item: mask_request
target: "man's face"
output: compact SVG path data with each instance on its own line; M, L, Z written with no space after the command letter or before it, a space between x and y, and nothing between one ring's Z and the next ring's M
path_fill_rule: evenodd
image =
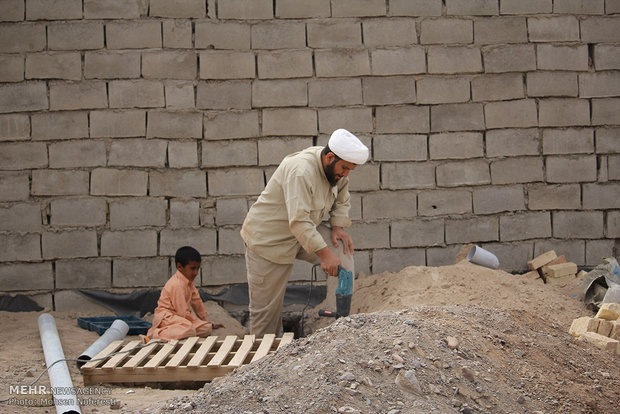
M356 168L357 165L341 159L337 160L333 153L327 153L328 163L325 168L325 173L327 178L330 185L335 186L340 179L349 175L350 171Z

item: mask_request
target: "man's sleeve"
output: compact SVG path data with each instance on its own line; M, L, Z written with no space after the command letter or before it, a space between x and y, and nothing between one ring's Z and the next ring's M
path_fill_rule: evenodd
M330 226L337 226L346 228L351 226L351 221L348 216L350 208L350 195L348 190L349 184L348 178L342 178L338 185L338 193L330 212Z

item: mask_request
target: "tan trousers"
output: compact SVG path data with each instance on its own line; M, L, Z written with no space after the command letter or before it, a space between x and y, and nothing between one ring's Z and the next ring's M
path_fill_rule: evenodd
M260 338L269 332L280 336L282 332L282 313L284 296L287 284L293 268L293 264L278 264L267 260L246 248L246 263L249 293L250 329L250 333ZM321 224L317 229L323 237L331 251L337 256L345 268L355 273L353 257L351 254L344 254L342 241L339 240L339 245L336 249L331 242L331 228ZM328 277L326 307L330 309L335 309L335 292L337 285L337 277ZM320 262L319 257L314 253L308 254L301 246L296 258L315 264Z

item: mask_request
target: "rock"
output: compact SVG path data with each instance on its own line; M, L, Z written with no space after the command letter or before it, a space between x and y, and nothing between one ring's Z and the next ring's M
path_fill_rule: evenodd
M401 364L403 364L404 363L404 359L399 355L397 354L393 354L392 357L393 360Z
M462 369L462 373L465 378L471 381L474 381L475 379L475 374L472 370L467 367L463 367Z
M474 414L474 413L473 409L472 409L468 407L463 407L461 410L462 413L465 414Z
M402 389L419 395L423 394L421 387L417 378L413 370L409 370L405 371L400 371L396 378L395 383Z
M110 405L110 409L115 410L119 410L121 407L121 401L119 400L114 400Z
M189 402L185 404L181 407L181 410L186 411L190 411L194 409L194 405L190 402Z
M526 401L524 396L522 395L520 396L519 397L517 401L520 404L524 404Z
M338 409L338 413L360 414L362 413L358 410L352 407L348 406L343 406Z
M397 409L393 409L387 412L389 413L386 414L399 414L400 412L401 411Z
M353 381L356 379L354 375L350 372L347 372L343 374L340 379L344 381Z
M404 322L406 323L405 324L409 325L410 326L416 326L415 321L413 320L408 320Z
M446 342L449 349L457 349L459 346L459 340L451 336L447 336L449 337L446 337Z
M429 387L430 391L436 394L441 394L441 389L437 386L433 384L429 384Z

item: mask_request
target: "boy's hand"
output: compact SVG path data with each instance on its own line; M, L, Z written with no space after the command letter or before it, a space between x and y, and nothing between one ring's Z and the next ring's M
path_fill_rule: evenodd
M212 329L224 328L224 325L223 324L213 323L212 324Z

